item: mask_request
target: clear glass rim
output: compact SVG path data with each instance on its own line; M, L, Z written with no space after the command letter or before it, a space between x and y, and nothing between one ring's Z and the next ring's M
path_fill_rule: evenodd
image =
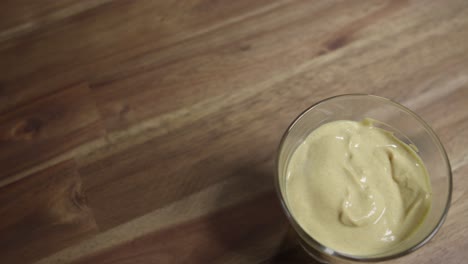
M305 242L310 246L321 253L329 256L336 257L352 261L369 262L384 261L399 258L417 250L431 240L439 230L443 224L446 218L451 204L453 183L451 166L447 155L445 149L441 143L439 138L428 124L424 120L411 110L404 106L390 99L379 96L368 94L362 94L357 93L353 94L345 94L333 96L319 101L307 108L294 119L283 134L277 152L275 165L275 183L276 193L281 203L282 208L291 224L297 233L302 233L309 241L313 241L315 245L311 245L306 240ZM403 251L386 256L379 257L355 256L338 252L320 243L307 233L296 221L289 210L282 191L280 187L279 166L279 159L284 143L290 132L298 121L307 113L319 105L325 102L336 99L346 98L347 97L370 97L393 105L408 113L424 126L424 127L433 139L442 154L448 169L447 173L449 182L447 199L444 210L437 224L430 233L415 245Z

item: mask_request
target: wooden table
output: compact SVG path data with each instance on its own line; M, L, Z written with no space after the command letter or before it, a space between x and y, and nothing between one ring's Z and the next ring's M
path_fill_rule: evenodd
M431 242L416 252L391 263L466 263L468 258L468 6L467 0L433 1L295 1L247 0L225 1L195 0L191 1L43 0L2 1L0 10L0 263L313 263L299 248L280 208L273 189L274 160L280 137L292 119L308 106L329 96L346 93L370 93L394 99L420 114L438 133L450 157L454 179L453 199L447 221Z

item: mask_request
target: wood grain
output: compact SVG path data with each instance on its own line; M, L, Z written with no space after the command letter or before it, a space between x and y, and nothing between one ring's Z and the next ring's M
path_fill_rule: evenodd
M228 18L242 15L248 11L263 8L267 1L235 1L229 4L213 5L208 13L207 5L210 1L193 1L182 3L175 1L158 2L148 0L137 3L133 1L98 1L106 3L86 10L66 17L45 27L40 27L29 34L17 36L0 43L0 69L2 73L1 83L9 98L2 98L0 111L37 96L49 93L67 85L85 80L92 81L116 71L119 76L129 73L129 68L120 70L122 65L127 65L126 61L150 52L155 52L164 47L183 40L196 33L201 34L207 27L211 28L215 25L223 25ZM10 67L13 63L22 67ZM127 43L121 39L132 39ZM138 66L132 60L131 65ZM98 23L95 17L99 17Z
M78 261L74 263L146 263L150 262L167 263L203 263L216 262L223 263L230 262L247 263L251 259L265 258L273 253L280 245L280 239L286 230L286 220L281 210L275 193L270 192L255 198L224 209L213 214L164 229L144 236L100 253ZM245 245L244 241L249 241L249 245Z
M2 150L0 154L0 166L2 170L0 177L0 182L7 181L8 176L48 160L56 155L61 154L73 148L104 135L104 131L99 119L99 115L93 102L89 100L90 90L86 85L77 85L59 92L45 96L7 113L0 115L0 146Z
M86 202L86 197L82 194L81 180L76 171L75 162L67 161L51 167L12 184L0 188L0 199L2 203L0 207L0 214L3 218L0 222L0 252L2 263L27 263L73 244L91 235L96 234L98 230L92 213Z
M468 3L464 0L430 1L414 0L342 1L258 0L223 1L209 0L177 1L78 0L42 1L2 1L0 8L0 202L0 246L0 263L314 263L300 248L274 197L274 160L281 135L288 125L303 109L324 98L343 93L370 93L390 98L416 111L432 126L446 148L453 169L454 189L452 206L446 223L433 240L420 250L393 263L462 263L467 257L468 224L466 191L468 119Z

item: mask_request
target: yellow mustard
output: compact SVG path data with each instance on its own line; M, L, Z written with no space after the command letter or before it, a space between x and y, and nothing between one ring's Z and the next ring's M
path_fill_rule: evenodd
M431 188L426 168L414 149L398 139L391 132L375 127L368 119L361 122L347 121L336 121L325 124L313 131L295 151L289 161L287 169L286 190L287 202L293 216L302 228L313 238L331 249L344 253L363 256L380 254L395 248L418 228L431 208Z

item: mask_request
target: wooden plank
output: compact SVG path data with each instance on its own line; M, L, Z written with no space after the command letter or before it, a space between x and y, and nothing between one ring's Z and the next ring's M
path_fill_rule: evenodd
M0 22L0 42L26 34L52 23L56 23L61 20L96 7L110 0L88 1L65 0L61 1L51 1L47 0L40 3L33 1L23 1L3 1L0 11L0 16L2 19Z
M274 134L262 140L251 138L245 138L246 134L232 131L229 136L234 144L229 146L226 137L221 137L221 131L208 131L194 135L190 132L197 127L186 127L185 131L164 136L152 141L138 145L110 157L80 168L80 172L83 176L85 189L89 196L90 204L95 210L97 220L99 225L104 229L110 228L155 209L160 208L168 204L205 188L233 177L254 177L258 180L269 176L272 168L272 162L266 163L262 162L272 158L274 153L273 147L277 145L262 146L266 140L270 141L272 136L279 139L280 134ZM244 151L249 151L257 157L253 160L246 155ZM241 142L251 145L248 150ZM186 149L180 149L182 145L191 146ZM268 182L269 186L273 187L272 182ZM205 143L210 140L209 146Z
M178 118L166 120L159 129L171 132L138 144L129 137L130 147L114 152L110 149L107 157L96 159L92 158L79 168L85 178L86 188L89 192L91 203L98 209L97 218L99 223L108 228L160 207L170 202L232 176L241 168L254 165L259 161L273 160L277 145L282 133L293 118L304 109L318 100L332 95L346 92L349 88L332 84L331 80L324 81L320 79L304 80L309 73L305 73L276 84L273 88L254 90L250 93L243 93L244 97L225 97L220 101L211 101L207 104L186 112L189 117L192 112L203 115L200 119L188 118L176 129L167 129L173 124L178 122ZM437 92L442 87L450 85L450 76L456 77L459 71L468 70L468 62L458 63L456 71L445 66L450 63L459 62L459 58L449 57L446 62L428 67L424 74L418 72L417 79L401 70L401 74L410 80L414 84L412 90L390 89L383 92L387 97L405 100L409 106L418 106L417 102L411 100L413 93L420 92L424 94ZM393 57L349 71L371 71L372 67L380 67L388 64ZM445 74L446 78L438 82L438 86L428 86L425 82ZM391 83L405 83L405 79L391 79L382 80L381 86ZM463 80L451 90L463 92ZM375 88L363 85L363 92L372 92ZM358 82L362 82L369 78L365 73ZM460 147L462 138L454 137ZM403 60L404 54L397 54L396 58ZM434 101L440 99L436 96L427 98ZM329 90L322 89L329 82ZM321 74L322 69L317 69L316 74ZM156 134L153 129L147 133ZM305 89L306 86L318 88ZM134 190L140 190L136 196ZM463 98L458 95L452 98Z
M208 120L221 120L219 116L213 116L206 121L198 124L206 129L197 133L197 126L192 126L184 127L183 132L168 135L134 147L114 156L91 165L83 169L93 206L99 208L97 216L101 224L108 228L170 202L229 177L233 177L241 170L249 167L256 168L255 160L270 160L274 158L275 148L282 131L292 117L286 118L275 115L276 121L250 113L241 114L237 113L238 106L233 106L229 111L225 109L224 114L228 114L232 119L212 125ZM452 134L447 134L444 138L450 138L452 145L457 146L461 152L465 137L457 137ZM264 115L275 111L265 106ZM180 149L180 145L191 146L186 149ZM448 131L455 132L459 129L447 128ZM269 165L267 171L273 171L273 166ZM449 153L460 156L463 152ZM134 195L136 189L142 195ZM288 113L283 109L284 115ZM249 115L251 119L245 116ZM282 120L280 124L278 119Z
M112 1L76 14L72 12L57 23L48 24L29 33L0 43L0 70L2 74L0 85L2 94L8 94L8 98L0 96L0 112L19 104L77 82L88 81L121 68L117 66L137 56L143 56L149 52L155 52L165 47L230 23L234 23L236 17L243 16L269 5L275 6L279 4L264 0L252 2L246 0L229 2L222 5L211 5L209 0L200 0L187 2L142 0L137 2L133 1Z
M366 12L359 12L360 6L349 4L332 8L325 6L311 8L302 1L302 5L290 5L222 29L225 33L227 44L219 43L218 32L204 35L202 44L206 49L197 50L201 40L193 39L184 45L165 50L165 55L174 57L172 62L144 68L143 73L135 74L123 78L115 77L114 81L94 84L93 88L100 108L109 131L122 130L143 120L198 103L207 98L218 97L220 101L226 96L253 90L260 84L268 88L279 80L289 80L281 83L283 90L296 89L302 90L305 85L321 91L313 96L322 98L321 93L332 94L340 91L329 90L336 88L365 92L379 91L384 96L393 96L395 89L399 89L398 99L416 95L427 88L418 83L421 89L405 89L393 88L411 81L421 82L422 78L414 78L415 74L427 74L420 69L434 67L434 62L445 61L452 64L458 60L450 57L463 52L461 47L450 50L450 54L442 51L447 49L447 43L457 43L467 38L466 34L461 36L459 29L444 31L444 38L438 35L439 29L430 26L421 34L422 29L413 25L402 19L400 32L393 30L389 27L384 37L390 39L397 36L405 41L399 42L400 47L392 46L384 46L367 41L357 47L352 47L354 42L359 42L366 38L366 33L374 29L364 22L373 19L375 23L383 23L391 17L396 16L395 21L399 21L402 11L392 6L370 6ZM354 35L349 43L333 50L327 49L327 43L335 39L344 37L342 26L349 27ZM421 39L415 38L415 32L419 32L418 38L430 38L434 43L430 50L419 49ZM342 17L349 12L354 12L355 16L340 20L331 27L328 18ZM346 47L350 55L336 56L333 52L338 51ZM251 30L247 27L252 21L260 25ZM355 61L355 54L362 54L359 61ZM178 59L177 54L186 54L183 59ZM274 20L280 13L283 20ZM393 75L384 75L386 71L392 71ZM379 69L380 75L376 76L375 68ZM289 47L287 53L283 49L284 45ZM413 15L426 15L423 11ZM435 55L425 55L436 50ZM441 11L440 16L449 15ZM248 49L238 47L247 45ZM237 72L233 77L230 72Z
M280 251L276 254L270 258L258 263L265 264L277 264L296 263L319 264L321 264L319 262L314 260L311 256L308 255L298 243L294 243L294 246L288 247L285 249Z
M43 1L43 3L39 4L35 2L27 1L20 1L21 5L18 1L4 1L2 4L2 8L0 11L0 16L3 18L0 22L0 36L4 35L4 32L9 30L29 21L37 19L43 16L47 16L47 14L65 7L73 3L74 0L68 0L59 2L53 1Z
M156 231L129 242L78 260L72 263L147 263L153 261L159 263L254 263L272 254L280 244L287 228L286 220L282 212L274 192L269 192L259 197L236 205L218 212L174 226ZM245 245L245 241L249 241L250 246Z
M18 175L29 176L8 186L14 186L29 180L31 166L45 168L62 160L75 158L80 176L70 164L70 178L82 183L94 214L86 212L73 231L62 232L67 238L58 238L58 231L49 231L56 219L39 217L45 234L52 233L43 246L35 235L24 243L23 227L30 223L15 219L0 228L9 237L20 234L11 251L24 257L25 262L48 256L40 263L60 263L85 256L79 262L144 262L172 259L181 247L181 256L204 262L210 260L223 263L254 262L278 263L307 261L293 242L283 236L285 228L271 229L276 223L266 217L284 217L270 205L271 198L250 201L265 215L259 215L260 221L244 224L245 215L256 214L248 204L210 213L247 197L251 199L258 186L271 192L276 148L281 135L291 120L305 108L321 99L341 93L360 92L382 95L402 103L423 116L440 136L450 156L455 173L454 203L445 227L422 252L404 259L401 263L428 262L463 262L467 230L464 224L467 220L464 188L467 156L467 85L468 55L465 44L468 39L468 3L462 0L438 1L321 1L231 1L227 3L209 0L179 1L87 1L52 3L46 0L42 5L28 4L6 13L5 26L17 24L0 43L0 167L7 172L0 175L0 185L16 180ZM44 180L21 191L21 195L51 186L72 184L59 177L50 179L43 175ZM62 90L66 86L82 81L90 83L91 89L85 87ZM6 215L37 214L30 206L22 211L8 211ZM54 209L41 198L37 202L42 211ZM259 231L251 241L243 229ZM81 239L95 233L98 224L101 232L88 240ZM238 182L237 188L225 187L227 182ZM285 246L274 258L280 242ZM7 251L7 263L15 261ZM24 10L30 10L30 17L22 16ZM239 226L228 225L231 220L238 222ZM5 206L11 210L13 204L5 202ZM42 195L52 198L52 191Z
M211 186L189 196L179 199L173 203L168 204L161 208L127 222L114 228L107 230L103 230L97 235L90 239L66 249L60 251L39 261L37 264L69 263L83 256L87 256L125 243L154 232L187 222L193 219L201 218L205 215L210 215L218 211L246 201L251 201L268 192L272 192L271 176L265 172L252 170L248 173L244 172L239 172L239 177L233 177L227 180Z
M330 8L331 3L327 5L311 5L305 2L299 2L245 20L206 35L199 39L194 39L165 50L164 55L170 60L163 64L151 64L151 68L145 67L143 73L117 78L118 82L114 81L95 84L96 96L109 130L126 128L130 125L154 115L168 112L200 101L206 98L228 94L248 88L257 83L275 79L279 76L288 76L291 68L326 54L327 42L336 38L340 27L353 23L357 18L378 20L377 14L382 15L381 19L391 15L396 10L378 4L369 6L364 12L358 5L342 4ZM330 26L331 18L342 17L345 12L354 12L355 16L335 21L336 25ZM358 24L352 29L356 32L363 29L366 25ZM224 38L220 41L219 34L222 30ZM284 45L290 47L286 53L283 49ZM248 27L255 23L257 27ZM234 77L230 72L237 72ZM185 57L179 59L181 53ZM130 89L136 85L138 89Z
M201 120L184 126L176 131L131 147L98 161L94 161L81 168L93 205L100 209L97 214L98 222L107 228L164 205L164 204L194 192L233 175L241 168L255 165L257 161L272 160L282 132L294 117L311 103L310 98L321 91L316 90L302 91L290 89L284 97L282 93L272 96L269 90L230 106L224 107L222 112L210 114ZM453 137L449 134L447 138L453 138L454 146L464 146L460 143L465 137ZM399 99L401 90L393 90L392 96ZM431 76L433 71L428 71L427 75L421 76L420 82ZM142 195L131 195L133 190L139 190ZM465 98L455 94L452 99ZM290 104L291 97L295 98L295 104ZM462 94L465 89L456 87ZM239 111L239 109L251 109L248 111ZM419 89L427 89L422 84ZM434 73L441 69L435 67ZM197 178L195 182L188 179ZM117 206L122 210L114 210ZM184 149L179 146L189 146ZM335 92L342 91L338 88Z
M71 161L66 161L11 184L0 188L0 214L3 218L0 222L0 263L28 263L39 258L77 242L97 232L97 227L91 211L87 206L86 197L81 188L81 179L77 173L75 164Z
M96 98L109 130L120 130L147 118L172 111L214 96L219 96L239 90L281 74L290 67L318 55L314 44L307 52L299 47L305 43L317 42L335 28L327 28L328 20L321 21L316 18L339 15L340 9L329 9L330 4L312 5L300 1L252 16L203 35L166 48L161 52L153 52L132 61L137 66L143 64L137 72L133 69L127 69L125 75L114 73L107 78L99 80L92 85ZM307 30L318 30L321 34L307 34ZM285 46L291 46L291 51L286 53L281 49ZM303 52L299 57L297 52ZM230 75L235 70L236 75ZM277 65L275 61L282 61ZM258 26L251 27L252 23ZM270 66L275 62L275 67ZM219 37L222 32L223 38Z
M468 144L468 84L461 88L447 95L429 103L423 108L419 112L424 119L431 125L439 137L448 155L453 169L456 169L468 160L468 152L466 148Z
M100 123L100 117L92 100L89 88L85 85L77 85L61 91L41 98L7 113L0 115L0 165L2 172L0 176L0 181L4 181L13 174L38 164L89 141L104 135L104 130Z

